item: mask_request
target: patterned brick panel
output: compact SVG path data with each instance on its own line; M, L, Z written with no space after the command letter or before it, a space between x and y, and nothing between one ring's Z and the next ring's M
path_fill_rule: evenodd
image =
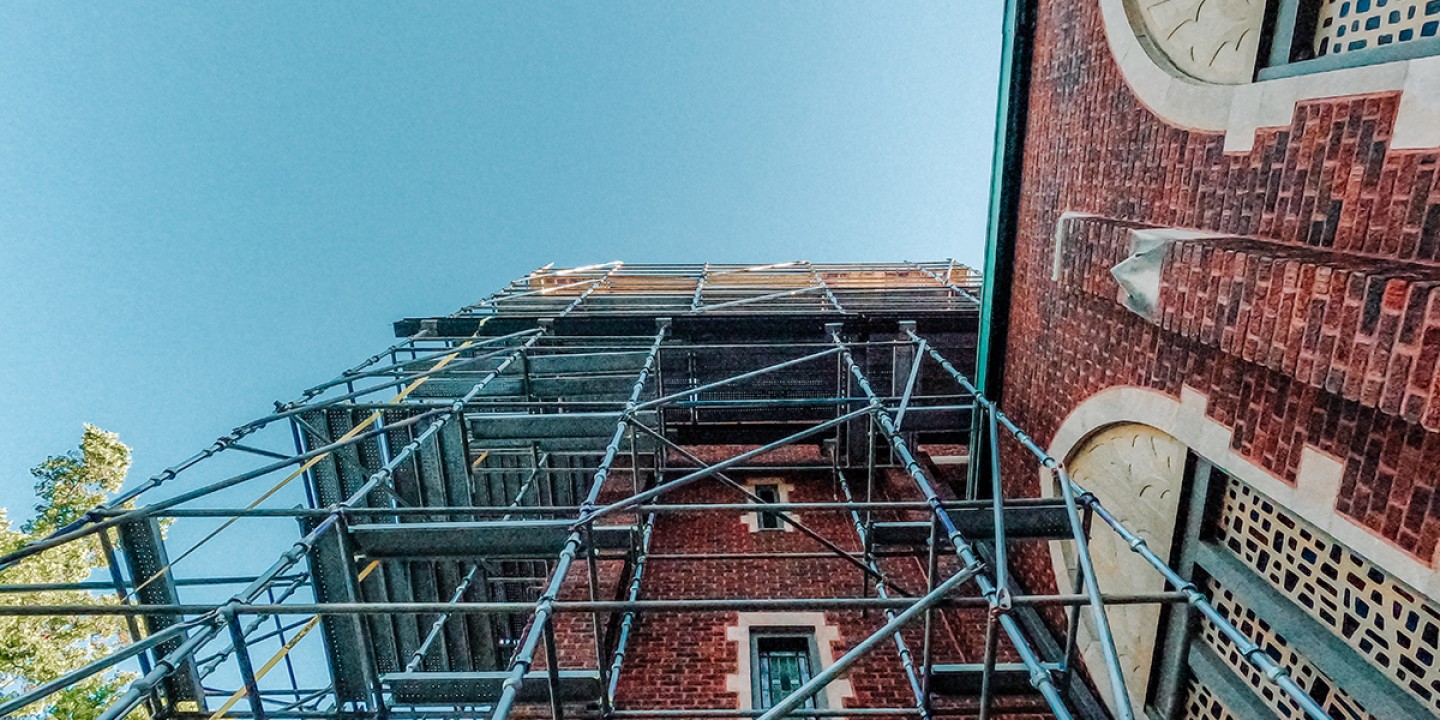
M1162 273L1160 325L1164 329L1390 415L1398 415L1429 430L1440 430L1440 385L1435 372L1440 344L1440 267L1404 262L1377 263L1373 260L1244 238L1218 238L1176 242L1169 248Z

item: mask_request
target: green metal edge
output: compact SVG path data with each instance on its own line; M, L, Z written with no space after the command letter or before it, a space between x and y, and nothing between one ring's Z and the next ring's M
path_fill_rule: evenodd
M978 355L977 386L990 397L999 399L1001 369L1006 335L1019 199L1029 83L1034 0L1006 0L994 146L987 231Z
M1006 0L1002 31L1002 53L997 102L997 114L986 239L986 251L977 355L976 388L998 402L1002 399L1003 359L1007 336L1016 230L1025 135L1035 0ZM989 465L984 441L986 424L980 412L976 412L972 427L970 461L967 484L973 493L980 493L990 484L983 481L982 474Z

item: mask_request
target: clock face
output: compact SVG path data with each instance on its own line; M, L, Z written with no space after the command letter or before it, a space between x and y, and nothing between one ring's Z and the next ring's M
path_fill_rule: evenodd
M1245 84L1253 80L1257 50L1263 22L1264 0L1126 0L1127 11L1138 29L1142 28L1154 49L1161 54L1181 73L1202 81L1220 84Z

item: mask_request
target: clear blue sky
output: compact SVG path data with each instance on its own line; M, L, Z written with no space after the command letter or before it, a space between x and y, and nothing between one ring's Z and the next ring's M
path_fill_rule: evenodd
M115 431L136 450L133 476L148 475L391 342L388 323L402 316L446 313L547 262L857 260L980 259L992 142L1001 3L991 2L425 3L3 4L0 17L0 371L6 391L0 418L0 506L28 515L31 464L74 445L85 420Z

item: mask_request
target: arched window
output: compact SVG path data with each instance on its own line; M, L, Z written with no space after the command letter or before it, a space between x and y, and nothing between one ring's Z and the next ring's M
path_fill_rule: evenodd
M1257 77L1263 79L1440 54L1440 0L1271 0L1271 46Z
M1289 671L1295 681L1333 717L1360 720L1437 716L1440 711L1440 606L1335 538L1158 429L1140 423L1120 423L1099 428L1074 447L1065 461L1075 481L1095 494L1157 553L1209 597L1216 611ZM1245 661L1237 645L1180 603L1161 611L1150 605L1116 606L1107 610L1138 717L1199 718L1303 717L1303 713ZM1145 593L1162 589L1122 542L1093 534L1091 552L1101 590L1107 593ZM1086 616L1082 613L1079 649L1091 670L1103 666ZM1063 551L1059 570L1072 578L1076 563Z
M1224 134L1224 153L1251 152L1259 128L1292 126L1298 104L1322 98L1397 93L1399 100L1387 142L1389 151L1440 148L1440 19L1440 3L1435 0L1089 0L1098 4L1111 54L1137 100L1163 121L1176 127Z
M1159 59L1181 74L1207 83L1229 85L1440 54L1440 0L1126 0L1126 10L1133 28Z

